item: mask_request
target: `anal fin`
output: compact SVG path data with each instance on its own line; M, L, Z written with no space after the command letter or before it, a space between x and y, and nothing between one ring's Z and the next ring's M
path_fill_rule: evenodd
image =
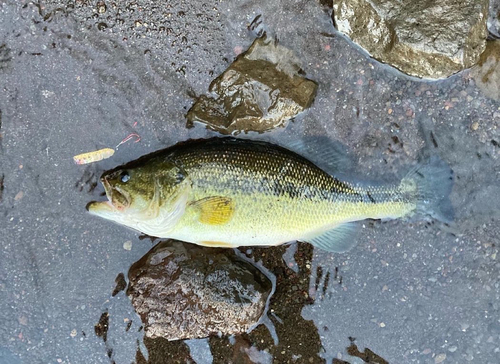
M349 251L357 244L357 240L355 239L355 235L357 228L357 223L346 223L337 226L330 230L321 233L308 239L302 239L307 242L308 242L314 246L326 251L331 252L341 253Z

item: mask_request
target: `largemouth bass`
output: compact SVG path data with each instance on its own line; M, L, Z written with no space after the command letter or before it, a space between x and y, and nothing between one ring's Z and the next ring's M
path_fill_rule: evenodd
M104 202L93 202L88 205L89 212L155 237L175 239L210 247L271 246L297 240L308 242L327 251L342 252L354 246L354 240L348 237L349 223L365 219L392 219L421 214L448 221L451 215L451 206L448 198L452 185L451 169L437 157L411 171L399 184L391 185L369 186L342 181L327 173L305 158L289 150L266 142L221 138L185 142L104 173L101 178L108 200Z

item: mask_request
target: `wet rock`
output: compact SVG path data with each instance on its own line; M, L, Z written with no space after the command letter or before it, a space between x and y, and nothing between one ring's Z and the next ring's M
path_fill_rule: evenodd
M478 65L474 67L471 73L475 80L478 87L486 96L498 101L500 101L500 40L496 40L492 41L488 41L487 44L486 49L480 58Z
M244 332L257 322L263 313L271 288L271 283L256 267L236 256L232 250L199 247L195 245L170 240L158 244L129 269L129 285L127 293L135 309L144 323L146 336L150 338L164 338L170 340L192 338L200 338L219 333L229 335Z
M490 34L492 36L495 38L500 38L500 1L498 0L491 0L490 2L489 11L489 15L487 23Z
M396 0L385 1L351 0L334 0L333 13L334 22L337 28L370 53L374 58L391 65L410 75L427 78L442 78L474 65L485 48L485 42L487 35L486 21L488 12L488 0L468 0L460 3L443 0L432 1Z
M228 69L211 83L210 90L214 96L201 96L187 113L188 127L192 127L195 121L206 124L208 128L227 134L235 134L252 131L263 132L277 127L284 126L286 122L311 105L315 95L317 87L316 83L299 75L300 69L298 62L292 51L280 45L276 41L263 38L258 38L247 51L241 55L230 65Z

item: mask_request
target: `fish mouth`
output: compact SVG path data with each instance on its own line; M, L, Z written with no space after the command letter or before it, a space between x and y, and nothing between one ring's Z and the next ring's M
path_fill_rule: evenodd
M101 181L104 187L106 195L110 204L118 210L122 211L131 205L131 198L129 193L121 188L120 186L116 185L111 185L107 178L103 177Z
M104 214L108 214L116 212L116 208L112 205L110 201L90 201L86 206L86 210L90 213L94 215L103 216L104 218Z
M108 199L113 206L117 209L121 211L125 209L130 206L131 201L130 196L127 192L123 190L119 187L115 186L110 189L110 190L106 192Z
M95 214L99 214L103 212L115 212L117 211L122 212L131 205L131 199L130 194L122 189L118 186L112 186L106 178L102 178L101 181L104 187L106 195L108 199L107 201L93 201L86 205L86 209L90 212Z

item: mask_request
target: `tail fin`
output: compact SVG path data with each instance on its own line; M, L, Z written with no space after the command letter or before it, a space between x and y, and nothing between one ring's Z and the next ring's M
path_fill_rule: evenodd
M453 184L453 172L446 162L435 156L431 156L428 160L423 163L418 165L408 173L401 183L402 186L410 184L416 185L417 193L417 204L416 213L424 216L428 216L446 223L453 222L454 212L449 196L451 192Z

